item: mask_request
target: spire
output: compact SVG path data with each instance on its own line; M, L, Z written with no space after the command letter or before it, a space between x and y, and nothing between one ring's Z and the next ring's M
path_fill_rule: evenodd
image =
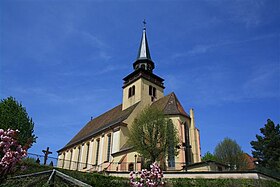
M143 29L142 36L138 53L137 58L133 65L134 69L136 70L140 68L143 69L147 70L151 72L154 68L154 64L151 58L150 51L148 45L148 43L146 33L146 22L144 19L143 24Z

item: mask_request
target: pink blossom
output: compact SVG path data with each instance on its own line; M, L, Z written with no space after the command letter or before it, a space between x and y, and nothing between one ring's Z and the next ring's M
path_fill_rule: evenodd
M146 170L148 169L143 169L140 173L139 171L140 176L140 180L138 179L140 181L136 181L136 175L139 173L137 172L130 172L130 186L137 187L141 187L145 186L152 187L164 186L164 181L162 181L163 175L162 171L156 162L150 166L151 170L151 171Z
M0 129L0 155L2 155L2 157L0 157L0 176L2 176L6 174L11 171L12 168L27 154L25 149L22 149L22 146L18 144L16 137L17 132L20 132L17 130L15 131L11 129L9 129L6 131L5 131L2 129Z

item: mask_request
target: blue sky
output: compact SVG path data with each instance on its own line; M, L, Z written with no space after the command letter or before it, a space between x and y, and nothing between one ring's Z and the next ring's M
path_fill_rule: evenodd
M200 130L202 154L208 151L212 152L217 144L226 137L235 139L245 152L251 153L250 143L269 118L278 124L280 120L280 34L280 5L278 0L263 1L259 0L217 0L157 1L75 1L1 0L0 5L0 99L12 96L23 103L35 123L35 133L38 137L37 142L29 151L33 153L41 154L41 150L49 146L53 152L61 148L92 118L99 115L122 102L122 78L132 72L132 64L136 58L141 36L143 18L147 20L147 32L151 55L156 67L154 72L165 79L165 94L174 91L186 110L194 107L196 124Z

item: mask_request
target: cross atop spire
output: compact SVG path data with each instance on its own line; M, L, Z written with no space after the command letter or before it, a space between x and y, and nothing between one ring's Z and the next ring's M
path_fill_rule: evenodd
M154 62L152 61L149 48L146 33L146 23L145 18L143 22L144 26L143 29L142 36L138 53L137 58L133 65L134 69L136 70L140 68L143 69L147 70L151 72L154 68Z
M146 30L146 22L144 18L143 23L143 29Z

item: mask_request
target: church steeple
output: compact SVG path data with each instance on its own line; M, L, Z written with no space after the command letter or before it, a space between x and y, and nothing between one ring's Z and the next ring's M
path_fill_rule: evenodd
M133 65L134 71L122 79L124 80L123 87L123 96L122 111L137 103L140 102L144 105L152 104L151 103L164 96L164 79L154 74L153 70L155 66L153 61L152 61L148 44L146 33L146 23L144 20L144 26L142 36L138 53L137 57Z
M144 25L142 35L142 36L138 53L136 61L133 64L134 70L141 69L139 68L144 69L150 72L152 72L155 66L154 67L154 62L152 61L148 44L146 33L146 24L145 20L143 21Z

